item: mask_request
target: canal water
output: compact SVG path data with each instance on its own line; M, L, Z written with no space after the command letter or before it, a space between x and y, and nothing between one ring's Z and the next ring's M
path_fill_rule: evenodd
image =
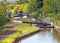
M49 30L44 30L36 34L24 39L19 41L18 43L60 43L60 33L59 33L54 30L55 31Z

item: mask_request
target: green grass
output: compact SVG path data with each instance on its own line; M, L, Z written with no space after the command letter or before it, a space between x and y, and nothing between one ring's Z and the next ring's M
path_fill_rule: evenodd
M30 24L19 24L16 26L15 27L17 31L22 31L23 34L31 31L36 29L36 27L34 26L30 26Z
M15 40L14 39L20 35L20 33L16 32L12 34L7 36L5 39L1 40L0 41L2 43L13 43L11 42Z
M31 19L27 18L23 18L22 21L25 22L31 22Z
M27 33L36 29L35 26L31 26L28 24L18 24L20 23L16 24L14 28L17 29L15 30L17 31L12 34L8 35L5 39L1 40L0 39L0 43L11 43L16 37L20 36L21 33L20 32L21 30L23 34Z

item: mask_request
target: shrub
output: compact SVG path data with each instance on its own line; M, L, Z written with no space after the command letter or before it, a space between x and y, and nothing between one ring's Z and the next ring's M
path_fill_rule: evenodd
M0 26L2 26L6 24L7 23L7 19L5 13L3 12L1 13L0 14Z

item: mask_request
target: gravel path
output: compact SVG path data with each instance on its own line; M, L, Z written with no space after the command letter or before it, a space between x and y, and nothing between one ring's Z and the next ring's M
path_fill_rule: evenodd
M15 23L11 23L7 25L6 26L7 31L2 35L0 35L0 40L4 39L5 38L9 35L12 34L15 30L16 29L12 27L16 24Z

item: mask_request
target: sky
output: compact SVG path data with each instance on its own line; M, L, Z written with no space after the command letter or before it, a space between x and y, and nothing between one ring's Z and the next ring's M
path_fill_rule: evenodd
M13 2L16 0L7 0Z
M6 1L14 2L16 0L8 0ZM0 1L4 1L2 0L0 0Z

